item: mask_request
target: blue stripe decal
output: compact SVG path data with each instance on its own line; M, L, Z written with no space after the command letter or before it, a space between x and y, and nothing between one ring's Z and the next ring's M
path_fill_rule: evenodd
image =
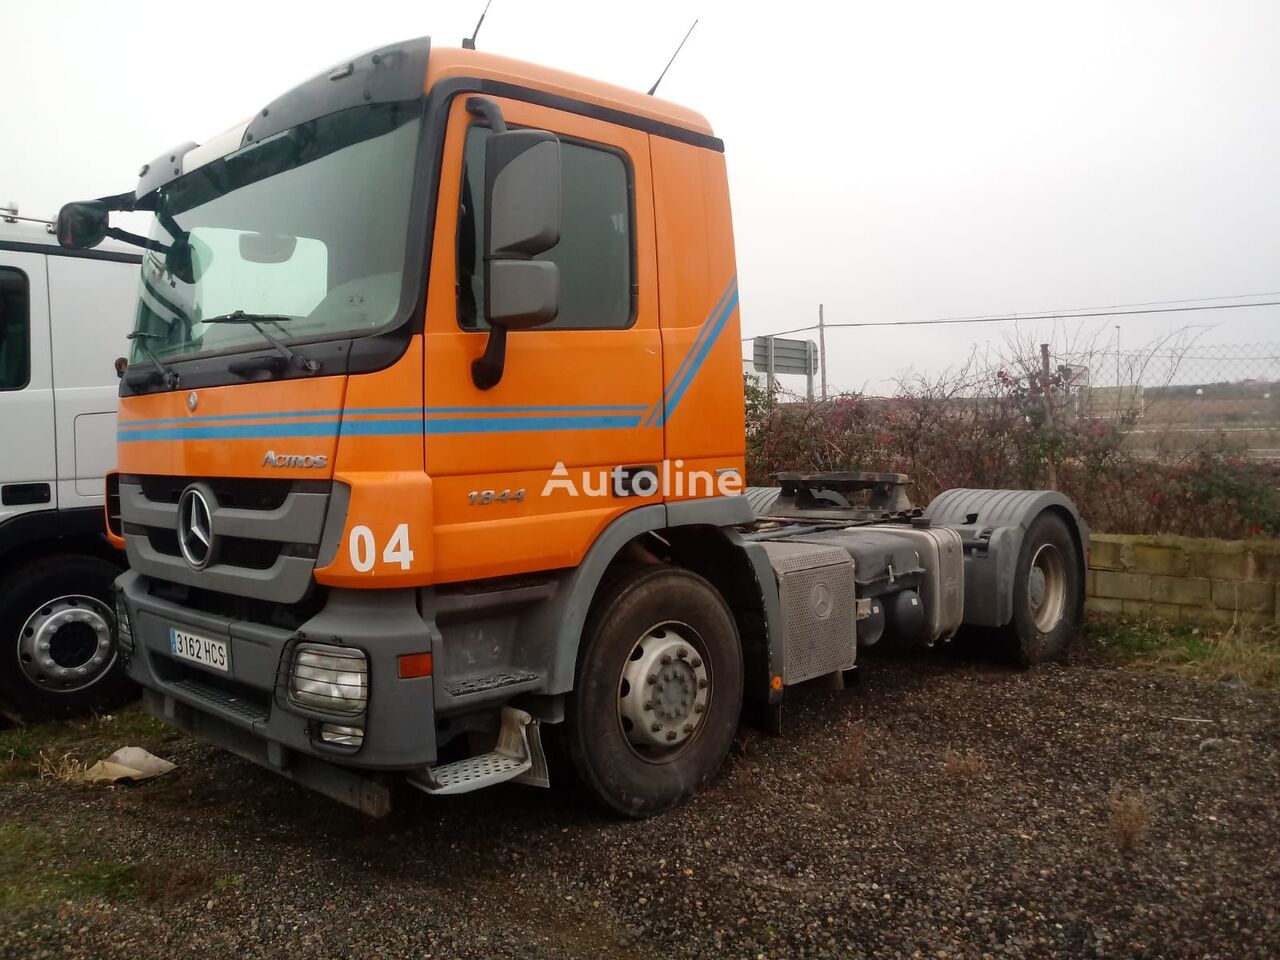
M640 425L642 418L639 414L631 415L569 416L544 416L482 419L463 418L451 419L429 419L425 421L425 433L430 434L457 434L568 430L632 428Z
M663 401L664 407L653 423L657 426L662 426L667 418L673 415L687 389L697 375L702 364L738 303L738 293L735 281L731 281L729 295L719 314L709 321L710 333L696 350L696 355L682 377L674 381Z
M332 437L338 435L338 422L318 423L244 424L196 426L185 428L159 428L143 430L118 430L118 442L208 439L270 438L283 437Z
M335 418L342 414L342 410L307 410L266 413L250 413L209 416L172 418L121 422L118 426L122 429L149 426L177 424L199 424L247 420L285 419L292 418Z
M428 416L467 414L524 413L586 413L599 411L634 412L643 412L650 408L646 405L617 405L597 404L599 405L492 407L430 407L425 409Z
M678 367L671 380L672 386L679 380L692 360L698 348L711 329L711 319L717 315L734 284L732 279L729 285L699 329L698 335ZM653 426L656 418L666 402L667 396L671 389L670 385L663 396L653 405L644 425Z
M584 415L498 417L477 419L472 417L436 418L349 420L341 423L233 424L118 431L118 441L125 442L179 440L302 437L365 436L386 436L432 434L467 434L635 428L643 418L637 413L628 415Z
M365 408L345 410L312 410L197 416L121 422L118 429L127 430L157 426L173 426L189 428L220 423L233 423L249 421L305 419L326 420L370 416L402 416L420 418L425 413L422 407L390 407L386 408ZM583 413L608 412L633 413L648 410L647 405L624 405L594 404L584 405L513 407L432 407L425 410L427 416L457 415L464 414Z

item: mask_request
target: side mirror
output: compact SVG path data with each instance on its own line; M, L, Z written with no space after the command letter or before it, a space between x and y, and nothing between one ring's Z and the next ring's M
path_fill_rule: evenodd
M481 389L489 389L500 381L504 370L506 331L529 329L555 320L559 307L559 274L557 264L532 259L559 243L561 214L561 156L559 139L552 133L540 130L507 130L496 103L483 98L470 98L467 109L488 119L495 132L485 144L485 316L491 328L484 355L472 364L473 382Z
M100 201L83 201L65 204L59 211L56 227L56 233L60 246L70 249L91 249L100 244L106 235L109 224L109 211L106 205Z

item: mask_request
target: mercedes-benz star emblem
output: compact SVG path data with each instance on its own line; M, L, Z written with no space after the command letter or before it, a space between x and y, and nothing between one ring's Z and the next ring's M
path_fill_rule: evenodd
M198 404L198 395L193 391L188 394L186 402L189 411L194 411Z
M181 553L191 568L201 570L209 564L213 551L213 536L210 503L197 487L188 487L181 496L178 507L178 539Z

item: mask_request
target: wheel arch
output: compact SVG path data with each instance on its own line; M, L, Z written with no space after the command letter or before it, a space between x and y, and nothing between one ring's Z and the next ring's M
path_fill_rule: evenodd
M15 567L29 564L34 560L61 555L87 555L115 563L123 571L126 565L124 554L111 546L104 533L101 507L67 510L44 510L16 515L0 523L0 577L6 576Z
M994 490L958 488L940 493L923 512L936 525L957 529L964 541L965 586L964 623L975 626L1002 627L1011 622L1013 615L1013 584L1023 540L1028 529L1042 515L1048 513L1063 519L1075 542L1080 583L1085 583L1089 530L1076 505L1061 492L1042 490ZM1082 589L1080 603L1082 608L1084 597Z
M566 579L555 598L540 611L535 629L547 629L553 636L549 693L562 694L571 691L588 615L597 598L619 572L647 562L670 562L705 577L725 600L735 620L743 648L747 699L753 699L761 689L767 692L775 641L780 635L780 609L768 562L758 545L744 542L733 527L753 521L753 510L743 497L717 497L708 499L639 507L618 517L601 532L583 560Z

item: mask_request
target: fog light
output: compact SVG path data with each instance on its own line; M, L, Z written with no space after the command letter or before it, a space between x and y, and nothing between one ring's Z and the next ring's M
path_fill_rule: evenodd
M360 650L307 643L296 646L289 684L290 699L298 705L324 711L345 714L360 714L366 709L368 692L366 655Z
M118 643L121 653L126 657L133 652L134 642L129 614L122 591L116 591L114 595L114 605L115 611Z
M323 742L342 746L357 747L361 745L363 740L363 729L359 727L347 726L329 723L324 723L320 729L320 737Z

